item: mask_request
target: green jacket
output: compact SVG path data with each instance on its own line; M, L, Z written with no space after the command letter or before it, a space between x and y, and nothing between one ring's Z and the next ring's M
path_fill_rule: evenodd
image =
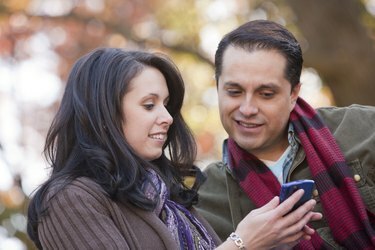
M375 107L356 105L342 108L334 107L321 108L317 110L320 115L335 137L345 157L347 162L353 173L353 177L356 182L365 204L368 210L375 214ZM255 204L252 202L242 190L228 169L227 164L223 158L223 161L211 164L203 170L207 175L207 180L201 187L199 193L199 202L196 208L208 221L213 227L221 239L225 240L230 233L234 231L240 221L252 210L256 208ZM301 146L298 152L287 177L287 182L300 179L312 179L303 149ZM311 223L323 239L335 249L340 249L340 247L334 240L331 234L323 213L323 220ZM322 213L322 207L319 199L319 195L314 191L314 198L318 202L314 210ZM225 147L222 155L225 155Z

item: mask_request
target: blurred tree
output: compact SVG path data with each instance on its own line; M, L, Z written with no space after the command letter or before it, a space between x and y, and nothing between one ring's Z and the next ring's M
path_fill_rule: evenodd
M371 105L375 105L375 100L374 96L375 92L375 48L374 41L375 35L374 28L375 26L374 17L367 12L362 2L357 0L332 0L328 1L324 0L310 0L306 1L288 0L287 2L293 10L297 18L295 22L304 37L305 45L305 65L313 67L318 71L325 83L331 88L336 104L340 106L358 103Z
M364 8L375 1L371 0L330 0L301 1L293 0L183 0L16 0L0 0L0 109L5 95L11 96L6 103L14 105L15 112L11 111L23 132L11 143L16 143L25 157L32 151L34 155L40 156L41 147L46 131L58 105L60 95L47 104L21 100L16 92L44 80L48 83L52 79L37 75L9 80L11 76L5 77L2 68L6 64L10 69L8 75L18 74L16 68L29 59L41 55L46 56L38 61L32 61L31 65L49 58L46 64L61 80L58 84L64 83L71 66L78 57L99 46L123 47L129 49L145 49L167 53L176 63L185 79L187 92L184 108L184 116L194 132L198 143L198 164L203 167L206 162L219 158L222 140L225 136L217 111L216 88L213 76L213 54L222 35L245 21L253 19L269 19L282 23L292 30L302 44L305 58L305 66L315 68L325 84L330 87L336 105L358 103L375 105L373 80L375 77L373 68L375 58L374 39L375 18ZM9 194L20 191L17 185L6 192L0 193L0 229L7 225L12 215L24 212L26 200L16 206L9 205ZM19 169L12 173L19 173L25 182L27 169L31 167L30 161L26 160L19 162L12 158L9 162L9 168ZM20 238L32 250L30 243L26 238L24 227L8 229L8 236ZM5 156L14 151L14 146L4 139L2 147ZM15 87L22 80L27 84ZM38 91L42 91L42 87L33 87ZM45 92L53 92L49 89Z
M61 76L64 77L71 64L77 57L98 46L112 46L146 48L168 51L173 57L175 53L184 53L192 55L196 60L212 65L212 56L202 49L200 33L210 20L200 13L200 8L221 0L203 1L152 0L144 1L129 0L125 1L113 0L77 1L67 0L37 1L25 0L19 1L4 0L0 3L1 27L0 53L17 59L23 58L28 55L22 48L21 43L36 33L43 32L49 35L61 60ZM250 1L238 1L236 5L244 5L247 9L237 9L235 16L239 22L249 19L253 13L263 11L266 18L282 21L287 25L297 27L304 46L306 65L316 68L326 84L331 87L336 103L342 105L355 102L369 104L375 103L371 95L375 89L373 82L375 71L371 69L375 59L374 33L369 27L374 26L374 17L368 14L362 1L357 0L309 1ZM288 16L285 6L290 6L294 14Z

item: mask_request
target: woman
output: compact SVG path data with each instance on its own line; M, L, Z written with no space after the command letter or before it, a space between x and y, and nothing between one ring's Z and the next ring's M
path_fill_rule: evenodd
M184 84L177 68L165 56L137 51L127 51L111 48L100 48L78 59L71 71L60 107L47 135L45 153L52 166L52 175L37 191L30 203L28 213L28 233L38 248L49 249L213 249L221 243L209 225L193 211L192 205L196 201L200 178L199 169L192 167L197 152L193 137L181 115L181 108L184 96ZM311 219L319 219L320 215L310 212L315 203L311 200L290 215L285 216L301 196L301 191L279 206L277 198L245 218L231 238L217 248L233 249L243 246L254 246L271 247L286 243L293 243L302 237L307 238L314 231L305 225ZM184 177L196 173L196 183L192 189L184 185Z

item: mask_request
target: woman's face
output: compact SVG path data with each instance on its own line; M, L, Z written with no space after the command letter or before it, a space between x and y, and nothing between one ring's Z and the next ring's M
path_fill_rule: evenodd
M155 68L151 67L145 67L137 76L130 81L129 91L124 95L122 103L122 108L124 120L122 127L126 140L139 156L150 161L159 158L162 153L164 144L167 139L167 133L169 128L173 121L173 119L166 108L169 98L169 93L165 78L161 72Z

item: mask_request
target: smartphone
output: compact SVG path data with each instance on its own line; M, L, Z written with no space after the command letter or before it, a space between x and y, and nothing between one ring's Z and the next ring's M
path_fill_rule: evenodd
M294 181L282 184L280 195L280 203L284 201L288 198L296 191L299 189L304 189L304 193L302 197L300 199L294 206L291 211L295 210L296 209L307 201L311 199L313 190L315 184L313 180L296 180L298 181Z

